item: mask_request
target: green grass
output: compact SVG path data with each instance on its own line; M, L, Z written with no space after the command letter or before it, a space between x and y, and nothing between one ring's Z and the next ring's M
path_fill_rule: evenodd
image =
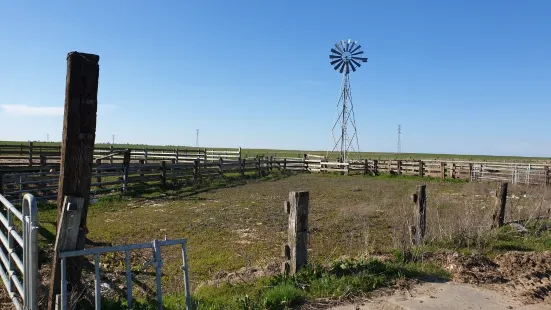
M251 284L239 285L224 284L219 287L208 286L200 288L195 296L195 305L201 309L289 309L300 304L306 300L312 300L320 298L329 298L333 299L358 297L382 287L392 286L397 280L402 279L436 277L448 280L449 275L441 269L432 265L417 263L407 263L396 260L385 262L376 259L360 260L345 259L333 262L330 266L311 265L291 277L281 276L261 279Z

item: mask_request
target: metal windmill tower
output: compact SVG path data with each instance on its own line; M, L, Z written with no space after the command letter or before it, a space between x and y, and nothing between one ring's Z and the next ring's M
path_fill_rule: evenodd
M335 44L335 48L331 48L331 53L329 57L331 61L330 63L336 71L342 74L341 94L337 104L337 116L332 131L333 147L327 154L327 156L339 149L340 161L345 162L350 161L350 155L355 153L356 159L359 159L359 146L352 100L352 96L349 77L350 69L354 73L361 64L367 62L367 58L360 57L364 53L361 49L361 46L357 44L357 41L343 40Z

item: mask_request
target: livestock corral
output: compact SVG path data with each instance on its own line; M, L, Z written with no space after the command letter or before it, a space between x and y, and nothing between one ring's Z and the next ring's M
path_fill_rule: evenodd
M93 200L87 215L87 248L132 244L157 240L187 238L187 254L192 305L196 309L243 309L328 308L340 303L364 297L375 289L385 287L406 287L424 279L437 277L444 280L488 285L499 291L506 291L525 303L535 303L544 307L548 302L551 236L549 176L547 163L516 163L383 159L367 159L343 163L308 154L294 157L244 156L242 150L156 149L95 149L92 179ZM11 153L1 157L16 164L2 166L2 193L16 205L24 194L29 192L41 200L38 205L40 261L40 305L44 306L58 213L54 204L59 176L59 163L53 158L35 161L34 152L31 158ZM114 253L100 256L103 308L116 309L128 307L124 300L129 284L134 287L134 309L155 308L150 301L156 296L154 270L146 250L138 250L130 254ZM306 241L308 264L294 276L282 276L283 246L288 240L289 216L281 206L293 191L309 192L307 235ZM162 278L163 302L166 309L185 309L185 284L182 280L181 249L169 248L162 252L163 266ZM84 290L75 292L82 308L94 301L94 260L92 256L84 267ZM419 185L424 185L424 215L419 214ZM419 216L424 217L423 240L415 240L420 228ZM128 283L125 274L128 264L133 275ZM500 182L509 182L504 192ZM3 307L12 303L7 296Z

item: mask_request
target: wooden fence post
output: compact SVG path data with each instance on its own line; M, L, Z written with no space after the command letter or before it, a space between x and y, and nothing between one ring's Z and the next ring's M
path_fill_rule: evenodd
M29 142L29 147L28 156L29 166L33 167L33 142Z
M363 174L366 175L368 174L369 170L368 159L364 159L364 169Z
M495 203L495 212L493 216L493 221L492 228L501 228L504 224L507 195L508 187L508 182L501 182L498 189L496 192Z
M128 181L130 166L130 156L131 152L129 149L124 152L123 161L123 179L122 190L122 194L124 197L127 193L128 189Z
M194 181L195 182L197 182L199 179L200 159L198 158L197 157L194 161L193 175Z
M453 161L452 163L451 172L451 178L454 179L456 175L455 171L456 169L456 165Z
M257 155L256 159L255 164L257 172L257 176L261 176L262 175L261 170L260 156L259 158Z
M418 165L419 172L418 170L419 177L423 177L424 175L424 167L423 163L424 164L422 160L419 160Z
M139 172L140 172L139 176L142 177L144 176L143 170L144 170L145 160L143 159L139 159L139 166L140 164Z
M416 216L417 220L415 225L412 230L413 234L413 240L414 244L418 245L422 243L426 232L426 185L418 185L417 190L415 194L413 194L413 202L416 203Z
M147 148L144 148L144 157L145 163L148 163L148 152Z
M113 154L114 152L114 147L112 144L110 147L110 154ZM110 163L112 166L113 162L113 157L115 156L110 156Z
M284 157L283 170L286 171L287 167L286 157L285 159Z
M239 164L240 176L243 178L245 175L245 159L239 158Z
M175 163L179 163L179 150L177 149L175 149Z
M373 161L373 171L374 175L378 175L379 171L378 170L378 161L379 160L375 159Z
M294 274L307 264L307 248L308 232L309 192L301 191L303 192L289 192L289 200L285 202L284 207L285 212L289 215L288 222L288 243L284 247L284 255L286 260L283 264L283 272L290 275Z
M83 199L82 216L79 222L76 249L83 249L85 245L87 212L89 203L96 128L98 78L99 80L99 56L95 55L76 52L70 52L67 57L67 72L66 81L62 145L58 191L57 239L62 233L60 225L63 213L65 196L71 196ZM60 261L58 252L54 250L54 257L52 263L50 286L48 293L48 309L53 310L55 305L55 296L60 293ZM80 285L81 273L83 262L83 257L67 259L68 280L74 287Z
M96 160L96 172L97 176L96 178L96 182L100 183L98 187L102 188L101 187L101 184L102 180L100 167L101 165L101 159L99 158L97 159Z
M166 173L166 161L162 160L164 161L161 161L161 188L166 188L166 180L167 182Z
M40 157L40 168L41 176L45 176L46 175L44 169L46 168L43 168L47 165L46 161L46 157L45 156L41 154ZM42 173L43 172L45 173Z
M469 171L468 180L470 181L472 179L473 171L473 163L469 163Z
M441 162L440 165L440 173L441 179L445 179L446 177L445 170L446 164L445 162Z
M223 168L223 159L221 156L219 159L218 168L218 172L220 176L221 177L223 178L224 177Z
M402 162L403 161L399 160L397 162L397 174L400 175L402 174Z

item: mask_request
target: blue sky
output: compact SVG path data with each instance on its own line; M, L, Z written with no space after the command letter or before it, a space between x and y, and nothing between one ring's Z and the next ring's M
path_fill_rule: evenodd
M402 152L550 156L551 136L547 131L551 114L551 0L510 1L506 0L464 1L221 1L96 1L92 4L78 1L2 1L0 7L0 140L46 140L47 133L53 141L61 138L67 53L74 50L100 55L97 142L108 142L115 133L116 142L195 145L195 129L200 128L200 145L205 146L305 149L324 150L331 146L330 133L340 88L340 76L329 64L328 51L338 40L351 38L360 42L370 62L350 75L361 151L396 151L397 125L402 124Z

